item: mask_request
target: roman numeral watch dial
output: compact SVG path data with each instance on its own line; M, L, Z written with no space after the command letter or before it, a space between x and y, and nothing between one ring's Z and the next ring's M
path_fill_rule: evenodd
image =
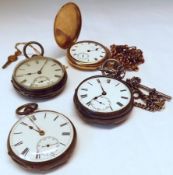
M43 52L42 51L42 55L35 55L28 59L19 63L15 69L14 74L13 72L12 82L14 86L17 91L18 92L23 95L32 98L39 98L37 99L49 98L53 97L59 94L63 89L65 85L67 78L67 74L65 69L63 65L59 62L54 59L46 57L43 56ZM24 48L25 50L28 45L35 44L41 46L39 43L35 42L31 42L26 44ZM26 50L23 51L26 55L27 58Z
M29 169L40 170L48 170L56 167L66 162L69 158L72 153L76 140L76 132L74 127L71 121L66 117L64 115L54 111L42 110L44 111L38 111L32 112L21 119L13 126L9 135L8 140L8 148L9 154L13 160L22 166ZM25 108L31 110L34 104L28 104Z
M69 63L74 67L83 70L96 70L105 60L105 59L109 58L110 53L108 49L100 43L92 41L84 41L76 42L80 33L82 21L81 13L79 7L75 4L70 2L70 3L65 4L58 12L55 19L54 26L54 33L55 39L57 43L61 48L66 49L67 49L67 55Z
M124 82L113 78L109 78L105 76L95 76L87 79L82 82L77 88L74 96L74 100L75 104L83 119L90 122L102 124L118 124L122 122L127 119L127 115L126 114L130 112L132 110L133 104L133 99L131 91L127 84Z

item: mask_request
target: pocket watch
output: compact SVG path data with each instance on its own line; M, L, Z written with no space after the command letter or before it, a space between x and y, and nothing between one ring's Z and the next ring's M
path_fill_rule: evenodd
M166 100L170 100L170 97L162 93L155 90L142 85L137 81L139 78L135 77L131 79L127 79L126 81L122 80L125 75L125 71L123 66L113 59L108 59L110 60L106 60L102 67L100 69L104 75L99 75L90 77L86 79L80 83L75 91L74 98L74 102L77 109L81 116L85 121L94 123L99 124L119 124L123 122L128 119L129 115L127 115L133 108L135 106L151 111L157 111L162 109L164 105ZM139 88L149 91L149 95L145 95ZM143 100L144 104L137 102L137 100Z
M54 33L55 39L57 43L61 48L66 49L67 49L67 55L69 63L74 67L83 70L95 70L99 66L108 58L110 54L108 49L106 47L99 43L94 41L87 41L89 40L76 42L78 37L80 33L82 21L81 14L79 7L75 4L70 2L64 5L57 14L55 19L54 26Z
M57 95L62 91L65 86L67 78L67 73L65 67L58 61L52 58L50 58L43 56L44 54L44 50L41 44L37 42L33 41L29 42L24 46L23 51L24 54L27 59L18 64L14 71L12 78L12 83L16 91L22 95L28 97L38 99L42 99L49 98L53 97ZM27 50L28 46L32 46L35 45L39 46L41 50L41 54L39 55L32 55L32 57L28 57Z
M56 167L66 162L70 157L74 149L76 141L76 131L74 126L68 118L62 114L54 111L46 110L36 110L38 107L38 105L34 103L29 103L18 108L15 112L19 115L26 115L15 123L10 132L8 138L8 152L10 157L18 164L27 169L31 170L35 170L46 171Z

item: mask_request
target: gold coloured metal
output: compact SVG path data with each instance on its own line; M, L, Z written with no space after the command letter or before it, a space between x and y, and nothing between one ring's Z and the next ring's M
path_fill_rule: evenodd
M105 47L99 43L92 41L85 41L77 42L78 43L86 42L91 43L89 42L101 45L105 50L106 51L106 55L103 59L96 63L86 63L76 60L72 57L70 53L70 49L76 42L78 38L81 30L82 20L81 13L79 7L74 3L71 2L66 4L60 9L55 18L54 27L54 35L56 42L61 48L66 49L67 49L67 55L69 64L74 67L81 70L96 70L105 60L105 59L109 58L110 54L109 50Z
M109 50L104 46L101 44L97 42L91 41L81 41L77 43L81 43L86 42L91 43L89 42L94 43L100 45L106 52L106 56L101 60L98 62L93 64L89 63L84 63L80 61L75 60L71 55L70 52L70 48L68 48L67 53L68 60L69 64L78 69L83 70L97 70L99 66L100 67L102 65L105 60L109 58L110 54Z
M61 48L65 49L69 48L72 44L76 42L80 33L82 20L81 19L81 15L79 7L75 4L70 2L70 3L65 4L60 10L56 16L54 24L54 33L55 39L57 43Z

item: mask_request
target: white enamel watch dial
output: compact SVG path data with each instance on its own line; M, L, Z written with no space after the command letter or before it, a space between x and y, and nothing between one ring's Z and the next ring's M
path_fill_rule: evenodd
M128 87L122 82L112 78L108 78L103 76L95 76L97 77L92 77L88 79L83 81L79 86L77 90L77 96L78 100L81 104L83 106L91 111L105 113L110 113L114 112L119 111L128 106L131 100L132 96L130 91Z
M23 62L16 68L13 76L15 81L22 87L29 90L35 90L46 89L51 87L57 84L61 81L64 76L64 69L62 65L58 62L53 59L39 56L35 56Z
M107 56L107 52L105 48L105 47L98 43L90 41L82 41L84 42L79 42L73 45L70 49L70 53L71 57L72 57L76 60L82 63L89 64L95 64L103 60Z
M66 152L71 145L74 139L74 128L71 122L63 115L59 113L51 111L39 111L25 117L20 120L15 124L10 133L9 138L9 144L11 149L14 154L22 160L30 162L34 162L39 163L52 160L57 158Z

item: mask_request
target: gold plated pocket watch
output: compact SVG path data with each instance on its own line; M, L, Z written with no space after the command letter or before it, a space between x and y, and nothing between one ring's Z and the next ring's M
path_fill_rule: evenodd
M106 47L99 43L94 41L84 41L76 42L80 33L82 21L81 14L79 7L75 4L70 2L64 5L57 14L55 19L54 26L54 33L55 39L57 43L61 48L66 49L67 49L67 55L69 63L74 67L83 70L95 70L108 58L110 54L108 49Z
M12 78L12 83L17 92L24 96L36 99L42 99L49 98L53 97L57 95L62 91L65 86L67 79L67 73L65 67L58 61L52 58L45 57L44 54L44 50L41 44L37 42L33 41L32 42L28 42L24 47L23 51L25 56L27 59L18 64L14 71ZM35 45L39 46L41 50L41 54L39 55L34 55L30 58L27 53L27 47L31 45Z
M74 149L76 141L76 131L74 126L70 120L64 115L54 111L46 110L36 110L38 105L34 103L30 103L22 106L17 109L16 112L19 115L25 115L20 120L15 123L10 132L8 138L8 152L11 158L17 163L23 167L30 170L35 170L46 171L56 167L66 162L70 157Z
M123 66L113 59L112 59L106 61L100 69L104 75L99 75L90 77L86 79L80 83L75 91L74 98L74 102L76 107L82 118L86 121L91 123L102 124L119 124L123 122L128 119L129 115L127 115L133 108L135 106L151 111L157 111L162 109L164 105L166 100L170 100L170 97L162 93L155 90L142 85L138 82L139 78L135 77L131 79L127 79L126 81L122 80L125 75L125 71ZM144 89L149 92L149 95L145 95L140 89ZM143 100L143 104L136 101L138 100Z

